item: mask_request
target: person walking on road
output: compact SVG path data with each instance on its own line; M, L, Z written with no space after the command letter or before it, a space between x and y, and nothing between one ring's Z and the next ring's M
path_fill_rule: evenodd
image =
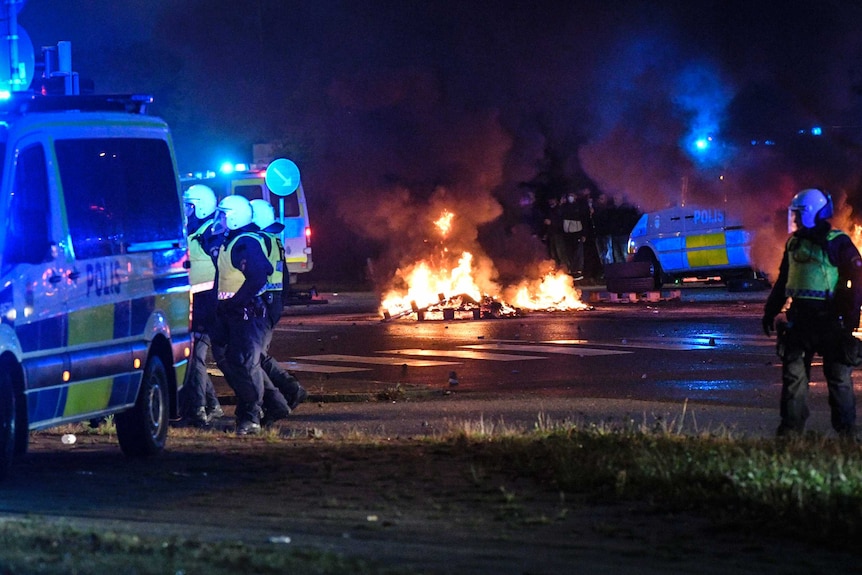
M284 225L276 221L273 206L267 201L260 198L250 201L253 211L253 222L260 230L260 234L264 239L267 257L274 271L268 276L265 291L262 296L267 308L267 329L262 346L261 365L266 377L264 393L264 415L263 424L268 425L287 416L307 399L307 392L292 374L280 366L276 358L268 354L275 326L283 314L283 292L286 263L284 247L278 234L284 229ZM282 396L286 399L286 403L279 400Z
M855 397L851 375L853 367L859 364L859 341L852 334L859 323L862 300L862 257L848 235L832 227L828 220L835 212L830 194L819 189L804 189L794 196L789 207L790 236L786 243L777 279L765 305L762 326L767 337L777 330L778 337L777 352L782 361L782 389L780 403L780 424L777 430L778 437L798 435L803 432L809 413L807 401L812 359L816 353L823 357L823 370L827 383L832 426L840 436L857 440ZM787 301L791 302L786 311L787 321L776 324L775 318L785 307Z
M183 197L189 233L188 242L190 268L189 272L193 295L191 324L193 336L193 347L184 384L179 393L181 422L197 427L208 427L212 419L218 418L224 414L217 397L213 383L207 371L206 361L211 345L210 336L217 301L214 283L215 271L215 259L224 237L212 231L217 204L216 194L208 186L197 184L184 191Z
M256 434L261 431L261 418L263 414L264 375L260 362L267 327L266 306L262 298L268 277L274 270L267 257L263 240L253 222L253 211L249 201L242 196L232 195L219 201L215 227L216 232L228 230L217 259L217 328L213 336L213 353L237 399L235 415L237 424L236 431L238 435ZM282 395L280 400L286 403Z

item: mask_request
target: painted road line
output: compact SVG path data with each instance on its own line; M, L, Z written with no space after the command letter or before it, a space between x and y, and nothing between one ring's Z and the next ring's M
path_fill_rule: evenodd
M458 365L459 362L424 360L414 359L399 357L390 357L366 356L331 354L324 354L320 355L304 356L294 358L301 360L362 363L382 365L395 365L399 366L406 365L410 367L429 367L449 365Z
M686 343L678 343L666 341L665 339L648 340L632 338L628 338L613 342L600 342L596 341L590 342L590 346L609 346L630 348L651 349L680 350L715 349L716 346ZM541 342L542 343L556 345L572 345L572 340L550 340Z
M416 349L401 349L397 350L390 350L380 351L376 353L389 353L403 355L411 355L443 357L453 357L465 359L500 361L511 361L530 360L547 359L546 357L538 356L503 354L487 353L478 351L462 350L438 350Z
M370 371L370 368L360 367L353 367L338 365L315 364L291 361L285 362L278 362L281 367L290 371L317 373L326 373L330 374L365 371Z
M633 351L624 350L597 348L576 346L544 345L506 344L492 343L490 344L479 344L460 346L467 348L483 350L491 350L563 354L577 356L591 356L612 355L629 354Z
M299 333L315 333L320 331L320 328L308 327L301 327L289 325L280 326L279 324L274 327L274 331L286 332Z
M332 374L365 371L370 371L370 368L339 366L320 364L303 363L292 361L279 362L279 366L286 370L299 372ZM211 376L224 377L223 371L216 367L207 368L207 373Z

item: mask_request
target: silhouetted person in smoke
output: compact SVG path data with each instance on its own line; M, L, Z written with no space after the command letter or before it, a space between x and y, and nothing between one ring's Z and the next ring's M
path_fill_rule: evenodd
M528 227L531 235L538 238L543 238L545 213L540 208L534 193L531 189L521 198L519 203L520 211L520 223Z
M585 215L577 200L574 192L569 192L560 207L563 223L564 239L568 257L564 262L567 272L576 280L583 279L585 228Z
M555 197L548 198L548 208L545 215L544 224L545 230L544 235L547 245L549 258L553 260L558 268L565 268L566 264L569 260L569 256L563 230L563 220L558 201Z
M614 203L605 193L601 192L597 196L593 206L593 216L592 220L595 233L595 243L600 263L603 266L613 262L612 243L612 234L613 224L612 220L616 215Z
M624 195L620 195L616 200L612 215L610 219L611 229L611 247L612 263L618 263L625 262L627 258L628 240L632 230L642 214L636 206L630 203Z

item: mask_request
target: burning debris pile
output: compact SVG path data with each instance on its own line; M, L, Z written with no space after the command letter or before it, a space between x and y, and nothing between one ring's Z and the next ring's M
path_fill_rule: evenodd
M540 279L525 279L515 286L502 289L491 279L495 275L493 264L485 258L476 259L470 251L452 252L443 244L438 253L397 270L392 286L381 299L380 312L385 320L396 319L415 315L416 319L477 319L518 317L526 311L562 311L588 309L587 305L580 301L580 292L574 288L572 277L562 272L547 271ZM434 223L445 239L452 225L454 216L451 212L446 211Z
M387 320L408 316L415 313L418 320L422 321L428 319L441 319L445 320L469 318L476 319L515 317L522 315L522 310L511 306L488 295L483 295L479 301L467 294L463 294L447 297L443 294L439 294L439 301L430 305L420 308L415 301L410 301L410 309L402 311L393 316L388 309L383 311L383 317Z

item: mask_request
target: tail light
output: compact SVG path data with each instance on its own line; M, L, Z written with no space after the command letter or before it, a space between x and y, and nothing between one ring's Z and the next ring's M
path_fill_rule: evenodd
M310 247L311 229L311 228L307 226L305 229L305 231L306 247Z

